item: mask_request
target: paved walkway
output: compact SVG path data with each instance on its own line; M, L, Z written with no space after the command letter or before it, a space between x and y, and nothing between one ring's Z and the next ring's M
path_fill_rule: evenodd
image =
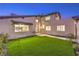
M59 37L50 35L44 34L36 33L36 35L41 36L46 36L56 38L64 40L71 40L69 38Z

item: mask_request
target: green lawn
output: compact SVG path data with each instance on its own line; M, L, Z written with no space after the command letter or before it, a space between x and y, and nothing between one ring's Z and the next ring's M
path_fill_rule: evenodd
M73 56L74 54L73 48L72 47L72 43L70 41L66 41L54 38L47 37L43 36L45 37L37 36L32 36L34 37L22 38L18 40L9 41L7 45L8 51L8 55L12 56L10 55L15 56Z

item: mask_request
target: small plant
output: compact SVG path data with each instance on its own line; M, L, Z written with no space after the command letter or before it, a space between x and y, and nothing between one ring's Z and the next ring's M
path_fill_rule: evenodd
M7 43L7 39L8 35L9 34L5 33L3 35L4 40L3 38L3 43Z
M0 49L0 56L2 52L1 46Z
M6 55L6 52L3 51L6 49L7 37L7 33L3 33L5 34L0 34L0 55Z
M31 32L35 34L35 31Z
M70 33L66 36L68 36L68 38L72 39L76 39L76 36L74 34Z

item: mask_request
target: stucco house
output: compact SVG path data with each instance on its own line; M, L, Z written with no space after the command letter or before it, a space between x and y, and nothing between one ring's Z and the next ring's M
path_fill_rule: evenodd
M61 36L68 37L69 34L73 34L75 37L79 37L79 20L78 22L79 17L76 16L68 19L64 20L61 19L61 16L59 12L52 12L54 13L50 13L46 15L27 15L29 16L25 15L15 15L11 16L13 15L9 16L0 16L0 33L8 33L8 39L13 39L23 37L34 35L37 33L49 34L50 35Z

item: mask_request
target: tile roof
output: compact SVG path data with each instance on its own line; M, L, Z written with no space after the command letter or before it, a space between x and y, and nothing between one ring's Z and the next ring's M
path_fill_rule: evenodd
M76 20L79 20L79 15L77 16L73 16L72 18Z
M16 18L23 17L21 18L26 17L33 17L42 16L46 16L59 13L60 14L59 12L54 12L44 15L15 15L11 16L13 15L7 16L0 16L0 19L7 18Z

